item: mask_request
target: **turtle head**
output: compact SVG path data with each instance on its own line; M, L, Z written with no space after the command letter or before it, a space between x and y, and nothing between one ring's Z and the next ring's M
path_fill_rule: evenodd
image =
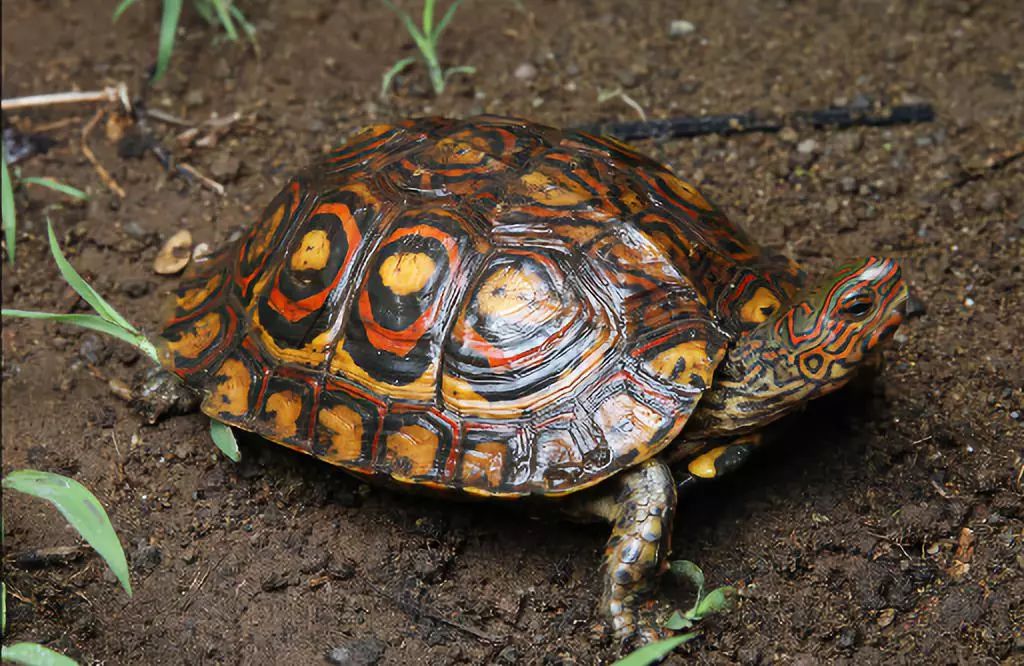
M906 316L909 292L896 261L886 258L871 257L843 265L811 287L796 295L787 308L782 309L756 331L762 339L774 341L779 352L787 356L786 363L793 365L790 380L799 378L825 392L841 386L868 361L875 359L878 350L891 339Z
M880 358L879 352L892 338L906 316L910 295L896 261L886 258L870 257L844 264L816 283L801 291L754 329L740 336L731 349L712 387L701 400L700 429L712 434L723 434L747 430L766 424L807 401L838 389L847 383L861 370L876 366Z

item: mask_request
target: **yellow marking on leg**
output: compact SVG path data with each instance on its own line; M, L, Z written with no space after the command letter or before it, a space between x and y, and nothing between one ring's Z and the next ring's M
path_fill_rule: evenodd
M730 447L726 446L721 446L712 449L699 456L690 462L688 466L688 471L695 476L702 478L714 478L717 474L715 464L716 460Z
M330 239L325 231L316 229L306 233L301 240L299 245L290 257L290 269L296 272L308 270L321 270L325 268L329 260L331 249Z
M245 415L249 408L249 392L251 387L252 379L250 372L246 365L237 359L228 358L219 368L215 376L222 379L211 392L207 399L209 405L215 412L239 416Z
M336 405L329 408L321 409L318 416L319 425L329 433L331 443L330 447L323 457L328 461L339 462L348 462L357 460L361 457L364 432L363 419L357 411L345 405Z
M436 270L436 263L431 257L423 253L410 253L402 252L386 258L381 264L379 272L383 285L396 294L402 296L414 293L423 289Z
M274 413L274 434L279 437L284 438L294 437L297 432L297 421L302 409L301 397L292 391L286 390L269 395L266 404L266 411Z
M222 316L216 312L210 312L193 323L191 329L181 335L178 340L168 340L165 347L172 355L177 355L189 359L195 359L208 349L220 332L222 327ZM169 360L173 362L173 356Z
M398 431L388 435L386 442L386 459L392 464L392 474L398 478L413 478L426 475L434 470L439 442L438 436L433 432L422 426L414 424L409 424L401 427Z
M754 294L740 309L740 317L745 322L754 323L758 324L764 321L779 308L780 304L779 300L772 292L762 286L756 290Z
M668 419L649 407L639 402L629 394L620 393L605 400L598 408L594 419L603 433L605 441L617 457L623 456L634 450L643 449L653 444L657 432L667 424Z

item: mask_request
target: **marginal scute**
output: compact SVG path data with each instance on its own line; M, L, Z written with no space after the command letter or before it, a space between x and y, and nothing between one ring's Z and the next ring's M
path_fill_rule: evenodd
M212 311L190 323L189 327L182 332L179 338L167 340L166 346L172 355L189 359L195 359L207 351L222 332L223 320L221 313Z
M214 383L210 389L204 405L204 411L211 411L220 416L231 416L238 417L246 415L251 407L251 397L253 378L248 367L240 360L236 358L227 358L213 375Z

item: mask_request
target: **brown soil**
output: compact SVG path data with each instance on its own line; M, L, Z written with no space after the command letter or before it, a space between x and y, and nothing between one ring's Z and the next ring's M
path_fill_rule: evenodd
M898 256L929 312L904 328L885 373L873 389L834 396L788 422L783 441L744 470L683 498L676 527L675 556L700 562L712 584L734 584L742 591L737 611L710 620L674 662L893 663L1021 663L1024 658L1024 507L1021 477L1024 453L1024 369L1020 330L1024 272L1024 159L989 169L990 159L1022 147L1024 113L1024 17L1017 2L849 3L644 3L641 11L611 0L465 3L444 39L444 60L478 67L439 98L427 96L421 69L399 77L397 98L378 102L380 76L412 47L395 18L379 2L240 2L260 29L260 55L220 40L189 11L170 75L150 96L150 104L196 120L240 111L246 119L215 146L176 152L227 183L225 198L167 177L155 160L120 159L99 128L91 145L128 192L123 202L108 192L80 152L77 136L92 109L81 107L9 115L9 122L34 127L75 116L77 121L53 132L61 146L22 165L23 174L51 176L90 190L93 200L78 207L39 187L19 190L19 261L3 268L3 305L69 311L77 299L60 282L43 240L45 219L52 218L73 262L129 318L151 332L159 327L159 302L176 281L151 272L160 240L185 227L200 241L220 245L270 198L288 172L365 123L412 114L515 113L562 126L634 114L620 99L598 104L598 90L621 87L652 116L821 107L859 96L931 99L939 117L929 125L797 134L817 143L808 154L776 134L648 142L640 147L696 182L763 243L786 251L819 273L837 258L871 252ZM256 440L243 440L243 462L234 466L209 445L204 417L184 415L147 428L106 386L109 378L130 382L147 363L120 345L68 328L6 320L3 332L3 471L31 466L72 475L94 490L108 509L131 561L136 594L128 601L95 556L31 572L7 565L9 640L39 640L87 662L117 664L322 663L328 650L344 645L382 663L599 663L614 656L610 645L590 638L604 528L533 520L505 506L451 504L372 489L328 466ZM140 3L112 27L113 0L37 3L3 1L3 97L127 82L136 90L155 49L158 3ZM76 542L49 507L8 493L4 498L5 564L24 551ZM693 35L669 37L672 19L693 21ZM662 595L688 604L692 591L668 586ZM156 126L167 146L176 146L170 128ZM970 532L973 549L957 549Z

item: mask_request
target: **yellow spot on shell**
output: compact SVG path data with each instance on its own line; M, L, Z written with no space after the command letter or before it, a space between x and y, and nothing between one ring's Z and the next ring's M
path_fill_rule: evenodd
M187 312L195 309L208 299L212 292L219 287L223 278L223 273L217 272L209 279L206 284L188 289L179 295L176 300L178 308L182 311Z
M502 474L507 448L502 442L493 441L479 444L475 449L465 451L462 462L462 481L467 485L494 488L498 487L502 480Z
M379 271L382 282L386 287L396 294L402 296L414 293L423 289L436 270L436 265L433 259L424 253L403 253L388 256L381 264Z
M363 420L357 411L345 405L336 405L329 408L321 409L318 418L321 427L326 430L331 441L331 446L324 456L326 460L334 462L349 462L357 460L361 457L364 433Z
M221 366L215 375L221 380L211 392L204 406L204 411L235 416L242 416L249 410L249 395L252 379L249 371L245 364L236 359L228 358Z
M780 301L772 292L762 287L757 289L752 297L741 307L740 314L742 320L751 323L761 323L777 310L780 305Z
M576 206L590 199L590 194L585 191L575 191L555 182L547 175L536 170L521 177L521 181L524 187L524 193L538 203L555 206Z
M292 271L321 270L326 267L330 255L331 245L329 237L325 231L317 229L307 232L303 237L299 245L290 257L290 267Z
M668 419L624 392L613 396L603 402L597 410L595 420L602 431L606 442L616 457L624 455L634 450L654 444L656 434L666 423Z
M286 438L294 437L297 432L297 421L302 409L302 405L300 397L292 391L286 390L270 395L266 403L266 411L274 413L274 434L279 437Z
M557 313L561 304L560 300L552 294L549 284L540 276L512 266L507 266L492 274L480 287L476 298L477 310L484 316L541 323L548 320Z
M720 446L712 449L692 460L688 466L688 471L695 476L702 478L714 478L717 473L715 467L715 461L725 452L728 447L724 446Z
M426 475L433 471L439 443L437 435L423 426L412 424L403 426L397 431L388 436L386 442L386 457L392 463L394 476L413 478Z
M222 316L216 312L210 312L193 323L191 330L186 332L177 340L167 341L166 345L167 349L172 355L177 355L189 359L195 359L208 349L220 332L222 325Z
M705 342L700 340L692 340L677 345L661 352L647 363L648 369L659 377L682 384L691 384L691 375L697 375L708 385L710 381L712 360L707 355Z

